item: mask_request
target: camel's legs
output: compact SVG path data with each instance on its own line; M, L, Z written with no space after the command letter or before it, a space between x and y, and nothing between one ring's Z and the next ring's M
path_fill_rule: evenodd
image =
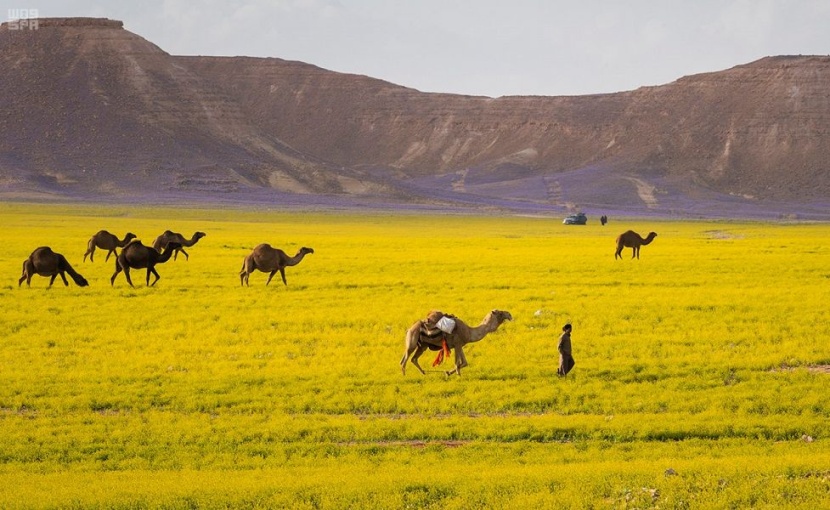
M450 375L456 374L460 376L461 369L468 365L465 355L462 348L459 346L455 348L455 366L454 370L448 371L446 373L447 376L452 376Z
M62 271L59 273L61 277L65 286L67 286L69 285L64 272ZM53 275L52 279L54 282L55 277Z
M117 255L114 249L108 252L106 258L105 257L105 262L107 262L111 255L116 255L117 258Z
M404 354L400 362L401 370L402 368L402 375L405 375L406 371L406 364L409 359L410 353L408 349L407 349Z
M27 259L23 264L22 274L20 279L18 285L21 286L23 281L27 279L27 287L29 284L31 271L29 267L29 262Z
M122 269L117 259L116 260L116 269L114 273L111 278L111 286L115 285L114 284L114 281L116 277L122 270Z
M423 375L425 372L419 364L418 360L428 347L425 345L419 345L412 356L411 363L416 366L416 367Z
M131 280L130 274L130 270L129 266L126 266L121 269L124 271L125 277L131 287L135 287L134 286Z
M280 273L282 278L282 280L284 283L284 285L287 285L287 283L285 275L285 269L283 268L279 268Z
M53 274L50 279L49 286L50 287L52 286L57 276L57 272L56 274Z
M275 274L276 274L277 270L273 270L275 271L271 271L268 278L266 282L266 286L268 285Z
M405 375L407 360L408 362L411 355L412 357L412 362L424 375L424 372L418 364L416 360L422 354L426 347L422 346L417 346L413 349L408 347L407 348L400 363L401 364L402 374ZM415 356L412 356L414 352Z
M84 262L85 262L88 255L90 257L90 261L93 262L94 248L95 247L92 247L88 249L84 255Z
M176 250L174 254L174 260L175 262L178 253L180 252L184 254L186 258L186 260L189 260L189 256L187 252L182 248L180 248Z
M148 265L147 274L147 282L146 282L148 286L154 286L160 278L160 274L156 271L154 267L149 267ZM151 285L149 282L151 272L155 277L155 279Z

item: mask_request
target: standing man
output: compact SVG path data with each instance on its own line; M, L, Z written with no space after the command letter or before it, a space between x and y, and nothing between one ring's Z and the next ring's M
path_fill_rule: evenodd
M565 377L570 370L574 367L575 361L572 355L571 337L572 325L568 323L563 326L563 332L560 336L558 346L558 350L560 354L560 361L557 373L560 377Z

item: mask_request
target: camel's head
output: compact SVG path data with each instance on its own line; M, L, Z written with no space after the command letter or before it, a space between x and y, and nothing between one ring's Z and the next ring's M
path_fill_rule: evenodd
M129 242L132 240L137 238L137 236L133 233L130 232L125 235L125 239L128 243Z
M200 231L196 231L194 235L194 240L197 240L202 238L206 236L206 233Z
M304 255L307 254L314 254L314 250L312 248L306 247L302 247L299 251L299 253Z
M497 318L498 323L500 324L507 320L513 320L512 315L508 312L495 309L491 311L491 315Z

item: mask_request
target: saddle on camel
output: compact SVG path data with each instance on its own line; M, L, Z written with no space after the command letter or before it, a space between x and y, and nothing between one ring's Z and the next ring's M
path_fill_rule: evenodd
M419 341L433 351L439 351L437 356L432 365L434 367L442 364L445 359L449 357L450 349L447 343L447 336L453 333L456 325L455 316L450 314L446 314L436 310L429 313L425 319L421 321L419 333Z

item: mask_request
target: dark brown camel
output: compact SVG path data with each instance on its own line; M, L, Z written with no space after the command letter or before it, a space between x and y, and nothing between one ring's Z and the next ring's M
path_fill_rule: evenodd
M92 263L96 247L108 251L105 262L107 262L111 254L117 256L116 248L122 248L128 244L133 239L137 236L132 233L127 233L122 241L114 235L105 230L101 230L94 235L88 242L88 248L84 256L84 263L88 255Z
M206 233L198 231L193 234L192 238L188 240L181 234L167 230L154 240L153 247L156 251L160 252L166 248L169 243L176 243L180 245L174 254L173 259L176 260L178 252L184 253L186 260L189 260L189 255L182 247L190 247L194 245L202 238L206 236Z
M294 266L300 263L306 254L314 254L313 248L302 247L294 257L289 257L283 250L273 248L268 244L260 244L244 259L242 268L240 274L241 285L248 285L249 276L255 269L264 272L270 272L269 276L266 282L266 287L278 270L285 285L287 285L285 274L285 267L290 266Z
M615 254L615 260L618 256L621 260L621 255L623 248L628 247L633 249L632 259L636 256L637 260L639 257L640 247L651 243L657 235L655 232L650 232L646 238L644 239L636 232L629 230L620 235L616 240L617 247Z
M416 322L407 330L405 342L405 352L400 363L403 375L405 375L406 364L411 356L411 361L421 373L425 373L418 362L419 357L428 349L433 350L440 350L445 340L449 349L455 351L455 366L453 370L445 372L447 376L454 374L460 375L460 370L468 365L462 348L469 343L480 341L488 334L497 330L504 321L513 319L509 311L493 310L484 317L479 326L472 328L458 318L453 317L456 323L455 328L451 334L444 334L434 328L439 319L445 315L441 312L434 311L427 315L427 319Z
M81 287L88 286L88 281L73 269L64 256L58 253L54 252L48 247L38 247L23 263L23 269L21 278L19 280L19 287L25 279L27 286L30 286L30 282L33 275L37 274L46 277L50 277L50 288L59 274L65 285L69 285L64 273L68 273L76 284Z
M160 277L154 266L169 260L176 249L180 248L179 243L168 243L164 251L160 253L152 248L144 245L138 240L134 240L122 249L116 260L115 272L111 278L111 285L114 285L114 281L118 274L123 270L127 281L131 287L134 287L130 277L130 269L147 268L146 281L146 286L154 286ZM151 285L149 281L151 272L156 277Z

